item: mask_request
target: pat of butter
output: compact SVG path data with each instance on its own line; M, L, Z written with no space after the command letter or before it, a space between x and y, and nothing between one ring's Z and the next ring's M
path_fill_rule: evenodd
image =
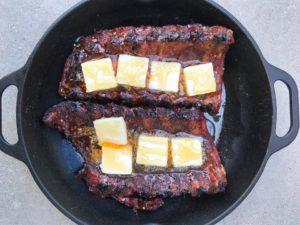
M85 83L86 85L86 92L91 92L99 90L103 90L112 88L117 87L117 81L116 83L115 73L113 68L111 59L109 58L102 58L104 59L94 60L88 61L81 64L83 74Z
M120 55L118 60L117 79L117 83L125 85L128 85L136 87L145 88L146 86L146 81L148 70L149 59L144 57L140 57L127 55Z
M127 129L126 124L123 117L112 117L108 118L103 118L93 121L94 126L99 143L101 145L104 143L110 143L122 145L126 145L127 143Z
M200 138L187 138L183 137L181 138L175 138L171 139L171 150L173 165L174 167L193 166L201 166L203 162L202 153L202 139Z
M153 61L151 64L151 69L149 81L148 86L151 89L173 92L178 92L179 79L180 75L181 68L181 64L174 62L165 62Z
M216 81L214 75L213 67L212 63L207 63L205 64L201 64L187 67L183 69L184 80L185 84L185 89L188 96L192 96L210 93L216 91Z
M120 145L104 144L102 147L102 161L101 166L100 166L103 173L110 174L131 174L132 172L132 146L130 145Z
M136 160L137 164L147 165L150 166L154 166L167 167L168 155L168 138L166 137L153 136L143 135L144 134L140 135L138 141L137 154L137 158Z

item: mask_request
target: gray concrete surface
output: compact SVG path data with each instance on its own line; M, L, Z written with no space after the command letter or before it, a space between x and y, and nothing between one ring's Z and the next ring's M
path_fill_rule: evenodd
M300 136L288 147L272 156L268 163L262 176L253 190L241 205L222 221L218 225L253 224L264 224L286 225L300 224L300 148ZM241 21L254 37L268 61L293 75L299 86L300 82L300 65L299 61L300 55L300 0L267 0L263 1L249 0L216 0ZM34 46L51 23L60 15L78 1L74 0L0 0L0 77L5 75L21 67L26 61ZM25 165L10 157L0 152L0 225L36 225L47 224L64 225L73 223L55 208L40 191ZM5 135L9 141L16 142L16 128L14 118L16 88L9 88L5 93L3 106L5 110L3 119ZM283 84L277 84L279 112L278 134L283 134L288 128L289 121L285 115L288 115L287 90Z

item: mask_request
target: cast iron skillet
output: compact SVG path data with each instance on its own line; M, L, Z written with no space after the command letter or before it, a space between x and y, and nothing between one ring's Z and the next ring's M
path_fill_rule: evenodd
M0 94L10 85L15 85L18 89L17 112L17 121L19 140L15 145L9 145L0 134L0 147L6 153L24 162L29 168L35 180L50 201L66 215L74 221L80 224L154 224L158 223L167 224L210 224L218 221L228 214L248 195L260 176L269 157L275 152L290 144L297 135L299 124L298 91L295 83L290 75L266 62L256 44L244 27L230 14L215 3L191 0L185 1L161 0L154 1L150 0L126 0L122 1L112 0L82 2L63 15L46 33L35 49L24 67L1 79L0 84ZM198 22L208 25L220 25L233 29L236 43L232 46L226 60L225 73L226 103L223 126L218 146L228 174L228 185L226 193L213 196L203 196L199 198L191 198L187 197L168 200L164 207L154 212L140 212L136 215L132 210L110 199L102 200L89 192L84 184L73 175L80 165L80 157L75 153L73 148L57 131L49 129L41 123L41 118L46 109L63 100L57 95L58 85L65 60L72 49L72 45L78 36L90 34L99 29L128 25L146 25L185 24ZM290 96L291 128L284 137L278 137L275 132L276 116L276 102L273 83L278 80L283 81L289 88Z

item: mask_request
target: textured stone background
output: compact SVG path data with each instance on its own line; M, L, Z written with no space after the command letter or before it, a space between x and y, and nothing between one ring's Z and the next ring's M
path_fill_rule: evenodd
M283 225L300 223L300 148L300 138L298 137L290 146L272 156L268 162L263 174L254 189L241 205L222 221L218 225L253 224L264 225L268 224ZM217 2L233 14L249 31L257 42L267 60L291 74L300 85L300 65L299 61L300 43L300 0L267 0L263 1L249 0L218 0ZM78 1L74 0L0 0L0 77L5 75L21 67L26 61L33 48L50 24L60 15ZM38 188L25 165L10 157L0 152L0 225L30 225L51 224L60 225L73 223L55 208L46 198ZM16 88L10 88L5 91L3 103L4 113L4 134L11 143L16 141L16 128L14 120L15 116L14 112L16 95ZM289 119L288 120L287 90L285 86L277 83L279 112L278 134L283 134L288 129Z

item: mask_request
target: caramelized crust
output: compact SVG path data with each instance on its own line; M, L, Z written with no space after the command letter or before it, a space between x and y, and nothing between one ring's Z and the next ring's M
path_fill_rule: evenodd
M145 105L149 104L157 106L184 106L188 107L195 106L199 107L212 113L216 113L220 106L224 67L224 61L229 45L234 42L232 31L220 26L207 27L200 24L184 25L170 25L159 27L148 26L134 27L129 26L99 31L93 35L79 38L74 45L74 49L66 61L59 88L59 93L64 97L68 99L73 99L107 101L121 102L131 105ZM121 54L126 54L149 57L156 60L174 60L179 62L183 65L194 61L199 62L212 62L213 64L217 87L217 92L196 96L187 96L177 93L173 93L150 90L146 88L129 88L119 86L116 88L88 93L87 94L80 64L83 62L93 59L115 56ZM112 57L115 63L117 57Z
M43 118L44 123L50 127L58 129L62 133L75 145L86 161L86 165L78 176L86 181L90 191L94 192L102 197L112 197L121 202L136 209L151 210L156 209L164 204L162 198L179 196L183 194L189 194L193 196L198 196L203 192L209 194L216 193L224 190L226 185L226 173L220 159L215 145L206 127L206 121L203 115L199 110L194 108L188 109L180 108L174 109L151 107L137 107L129 108L125 106L113 104L102 105L94 103L66 101L54 106L47 111ZM189 168L184 172L157 172L149 173L136 170L130 175L111 175L103 174L98 166L100 162L96 162L93 157L93 150L99 148L94 136L93 120L105 117L112 117L115 116L123 116L128 129L132 129L141 132L151 132L155 130L162 130L171 134L175 134L180 132L184 132L202 137L208 141L205 147L206 162L199 169Z

